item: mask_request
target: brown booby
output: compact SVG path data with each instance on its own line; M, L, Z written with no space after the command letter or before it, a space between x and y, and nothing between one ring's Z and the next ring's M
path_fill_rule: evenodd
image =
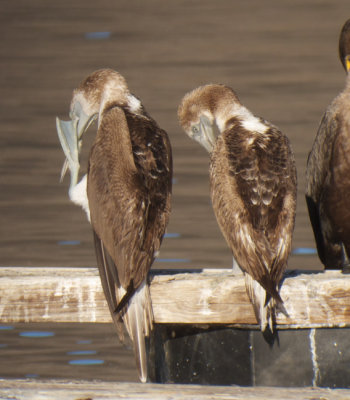
M339 56L347 75L345 88L331 103L326 110L321 121L312 149L308 157L306 175L306 201L317 247L319 258L326 269L341 269L345 272L350 273L350 210L349 206L350 192L350 83L350 19L345 22L341 31L339 41Z
M209 84L198 88L185 95L179 107L178 114L180 123L188 136L201 144L210 154L210 189L213 208L220 228L233 254L234 271L244 271L247 291L262 331L271 332L273 328L276 307L285 313L278 285L287 266L287 261L291 248L292 235L294 227L296 204L296 170L294 158L288 139L277 128L266 121L255 116L241 104L235 92L227 86L216 84Z
M71 174L69 196L72 201L82 206L87 213L93 229L97 261L104 293L113 319L121 339L123 339L123 322L133 343L140 379L144 383L147 379L147 366L145 337L149 336L153 320L147 276L153 262L159 250L168 221L170 212L172 177L172 156L170 143L167 135L147 113L139 100L129 92L126 81L118 72L108 69L102 69L91 74L74 90L70 108L70 121L56 121L59 138L66 157L66 161L62 171L63 176L68 166ZM78 184L79 166L79 155L83 135L90 123L97 118L98 122L97 133L89 155L87 173Z

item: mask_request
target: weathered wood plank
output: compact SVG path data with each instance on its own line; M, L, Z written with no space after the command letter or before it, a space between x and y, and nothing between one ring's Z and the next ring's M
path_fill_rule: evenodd
M103 293L97 269L93 268L40 268L2 267L0 271L0 321L9 323L26 322L111 322L111 317Z
M111 318L104 298L97 270L93 268L41 268L1 267L0 272L0 320L4 323L29 322L111 322ZM256 325L253 311L246 294L243 276L233 276L230 270L204 270L185 273L177 273L173 271L153 271L151 277L151 293L155 322L165 324L173 323L180 324L223 324L237 326ZM286 277L282 285L281 294L290 318L280 314L276 317L280 328L300 327L304 328L321 327L341 327L350 326L350 276L343 275L338 271L328 271L324 273L309 273L297 274Z
M180 274L172 276L155 275L152 280L151 293L155 320L159 323L172 323L231 324L241 326L257 323L246 293L243 276L233 276L231 272L223 271L216 273L206 271L200 274ZM350 276L344 275L339 271L329 271L322 273L292 274L284 280L281 290L281 295L290 318L282 314L277 314L277 324L282 328L344 327L350 325Z
M212 400L217 399L250 400L276 399L295 400L311 399L336 400L350 398L350 390L344 389L300 388L277 388L265 387L253 388L229 386L183 385L119 383L115 382L85 381L60 381L52 380L48 381L8 380L0 380L0 399L33 400L46 400L50 399L73 400L121 399L128 400L132 399L145 400L168 400L193 399Z

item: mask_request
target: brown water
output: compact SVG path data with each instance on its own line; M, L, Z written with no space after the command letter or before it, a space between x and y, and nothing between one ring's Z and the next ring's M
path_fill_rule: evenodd
M169 134L173 147L175 179L172 214L168 232L177 235L165 239L160 260L154 268L173 268L230 267L231 257L215 221L208 195L208 157L205 151L185 136L177 124L176 109L183 95L198 85L213 82L228 84L235 89L244 105L256 114L269 120L281 128L290 138L297 159L299 191L294 249L315 247L304 200L304 173L307 155L311 147L323 111L331 100L343 87L345 76L337 57L338 35L343 22L350 17L350 0L296 0L238 1L180 0L172 2L161 0L102 0L95 3L86 1L2 0L0 15L0 94L0 138L2 152L0 162L0 266L95 266L91 229L82 211L70 203L67 196L68 178L60 185L59 179L63 158L55 128L55 116L67 119L72 89L87 75L98 68L109 67L118 70L127 80L131 91L141 98L147 110ZM27 374L59 377L137 380L131 351L118 345L110 325L62 325L52 326L19 325L12 330L0 330L0 376L23 376ZM93 342L83 346L98 351L96 358L104 357L105 363L99 366L68 366L66 351L81 350L79 341L86 336ZM314 269L321 268L316 255L291 255L289 268ZM30 329L55 331L55 337L37 339L19 338L19 332ZM101 39L89 38L86 34L92 32L109 32L109 36ZM68 246L65 241L76 243Z

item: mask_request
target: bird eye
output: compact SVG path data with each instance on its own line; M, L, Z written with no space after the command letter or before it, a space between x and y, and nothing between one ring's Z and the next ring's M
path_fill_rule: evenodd
M199 130L197 126L193 126L192 129L192 133L194 134L198 134L199 132Z

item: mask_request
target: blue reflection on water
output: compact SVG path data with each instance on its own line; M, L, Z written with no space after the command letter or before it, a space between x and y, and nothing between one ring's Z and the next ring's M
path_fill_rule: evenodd
M0 344L0 348L5 348L9 346L6 344Z
M6 325L0 325L0 330L13 330L14 328L14 326Z
M180 237L180 234L178 233L165 233L164 236L164 238L176 238Z
M110 38L111 34L111 32L107 32L107 31L105 32L91 32L85 33L85 38L88 39L97 40L106 39Z
M22 332L18 335L22 337L36 338L51 337L55 335L55 333L54 332L42 331L29 331L25 332Z
M292 254L297 255L312 255L317 254L317 250L314 248L308 248L300 247L292 250Z
M32 374L26 374L25 377L28 378L37 378L40 376L38 374L34 374L30 373Z
M79 245L81 242L78 240L67 240L65 241L58 241L57 244L60 245Z
M76 360L70 360L68 363L71 365L100 365L104 363L104 360L96 359L80 359Z
M69 355L92 355L97 354L97 351L93 350L84 350L80 351L72 351L66 353Z
M92 340L79 340L75 343L80 344L91 344L92 342Z

